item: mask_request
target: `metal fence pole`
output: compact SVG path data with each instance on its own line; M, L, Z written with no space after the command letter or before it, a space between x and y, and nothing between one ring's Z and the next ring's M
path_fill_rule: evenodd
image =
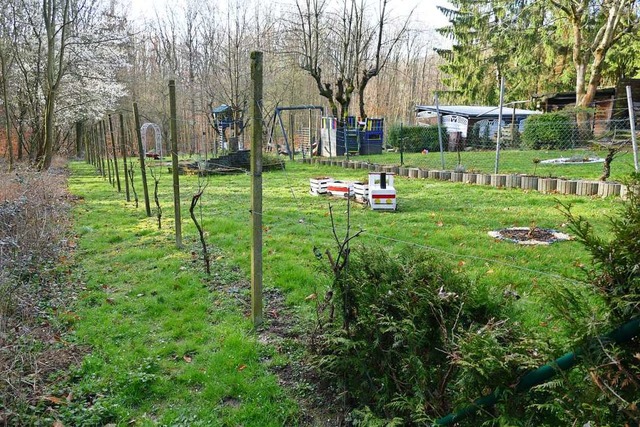
M504 75L502 75L500 82L500 91L498 121L498 126L496 142L496 153L494 173L498 175L499 166L500 150L502 122L502 113L504 98Z
M404 161L403 157L404 151L404 141L405 139L403 133L403 124L401 121L400 126L400 135L399 139L400 151L400 166L404 166Z
M445 162L444 158L443 145L441 129L441 123L439 105L438 95L436 92L434 97L436 109L437 117L437 122L438 138L440 150L441 162L441 166L444 171L445 168Z
M633 101L632 97L631 86L627 85L626 90L628 104L629 116L631 132L631 136L633 149L634 163L635 171L637 172L639 171L638 156L638 150L636 138L635 127L635 116L633 106Z

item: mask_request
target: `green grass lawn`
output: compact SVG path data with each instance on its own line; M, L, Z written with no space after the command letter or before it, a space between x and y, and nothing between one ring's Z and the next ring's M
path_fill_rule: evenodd
M499 173L517 173L535 175L543 177L558 177L574 179L598 179L603 173L603 163L577 164L542 164L533 162L560 158L583 157L595 157L604 158L607 151L590 149L558 150L509 150L500 151ZM466 170L485 173L494 173L496 154L494 150L461 152L460 154L453 152L444 152L444 159L445 169L452 170L460 163ZM442 169L442 159L439 152L429 152L428 154L416 153L403 153L403 164L409 167L419 167L429 169ZM627 176L634 170L633 153L629 150L618 153L612 163L610 180L619 181ZM353 158L357 160L367 160L373 163L401 165L400 153L390 152L379 155L359 156Z
M73 338L94 348L80 368L64 381L56 393L81 395L85 401L59 409L68 425L111 423L138 425L272 426L301 424L301 412L297 402L299 396L281 388L272 368L288 363L288 350L261 343L247 316L245 304L250 266L250 176L246 174L210 177L199 183L207 185L198 212L214 256L212 277L204 275L196 233L187 209L199 184L196 176L181 176L181 200L185 249L175 249L171 176L163 166L156 169L160 178L160 197L164 214L161 231L157 229L156 218L145 218L143 205L135 209L87 164L71 164L70 191L84 200L73 209L78 243L76 261L85 286L77 304ZM525 247L491 239L486 232L504 227L533 225L566 231L563 215L557 210L556 196L516 190L396 177L399 211L377 212L348 201L308 195L309 178L326 174L337 179L365 179L367 171L288 162L285 171L264 173L264 287L281 289L302 328L313 316L313 304L304 299L312 293L328 289L327 261L315 259L313 248L336 250L328 207L332 205L337 234L344 235L349 210L352 231L365 230L354 245L377 245L398 252L412 246L434 252L474 279L475 285L493 293L509 288L522 295L512 314L529 327L538 328L550 320L544 309L547 291L561 282L577 283L583 276L579 266L590 262L586 252L576 241L564 242L545 247ZM619 207L620 200L557 195L606 234L607 217ZM561 344L562 330L549 330L549 336ZM136 187L142 201L139 172Z

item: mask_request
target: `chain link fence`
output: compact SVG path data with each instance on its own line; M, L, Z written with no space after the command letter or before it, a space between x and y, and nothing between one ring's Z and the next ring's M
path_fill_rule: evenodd
M453 126L446 122L440 126L440 135L435 119L428 123L409 125L394 123L387 126L385 138L385 153L377 159L370 155L369 161L429 169L436 169L488 173L495 172L529 174L560 177L620 179L635 169L631 125L625 111L612 111L611 118L602 118L592 112L560 112L532 115L520 121L504 117L500 127L496 118L469 119L463 129L458 122ZM610 168L609 175L603 178L606 173L605 165Z

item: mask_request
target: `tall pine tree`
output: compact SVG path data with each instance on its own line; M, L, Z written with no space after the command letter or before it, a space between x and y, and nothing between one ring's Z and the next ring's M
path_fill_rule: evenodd
M625 65L602 62L611 48L619 46L622 36L638 40L638 31L633 32L637 24L637 0L519 0L515 1L499 0L480 2L473 0L453 0L451 8L441 8L441 12L450 19L451 25L440 30L443 35L452 37L453 49L439 52L446 61L443 70L447 76L445 82L451 90L450 100L475 104L497 104L499 77L504 76L507 83L507 100L528 100L535 94L551 92L576 90L578 104L591 102L593 88L600 84L603 72L611 70L619 75L629 74ZM624 59L631 65L635 62L627 54Z

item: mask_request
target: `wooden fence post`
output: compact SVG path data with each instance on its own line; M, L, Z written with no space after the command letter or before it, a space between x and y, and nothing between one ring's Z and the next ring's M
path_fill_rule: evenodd
M170 112L170 128L172 167L173 182L174 204L175 235L176 247L182 248L181 222L180 195L178 161L177 128L177 114L176 103L175 80L169 80Z
M130 199L129 180L127 170L127 147L125 135L125 129L123 113L119 113L120 135L121 149L122 153L125 176L126 201L130 203Z
M263 52L255 51L250 53L251 61L252 98L250 113L252 118L251 129L251 183L252 189L251 208L252 222L251 279L252 317L255 328L263 323L262 266L262 141L263 127L261 110L263 93Z
M147 182L146 178L145 157L146 153L144 151L142 144L140 121L137 104L135 101L133 104L136 136L138 144L139 156L144 197L146 213L147 217L151 217L151 212L149 195Z
M115 135L114 133L112 119L110 113L108 116L108 120L111 140L112 150L114 165L115 175L117 186L117 190L120 194L121 190L121 186L119 173L118 166Z

